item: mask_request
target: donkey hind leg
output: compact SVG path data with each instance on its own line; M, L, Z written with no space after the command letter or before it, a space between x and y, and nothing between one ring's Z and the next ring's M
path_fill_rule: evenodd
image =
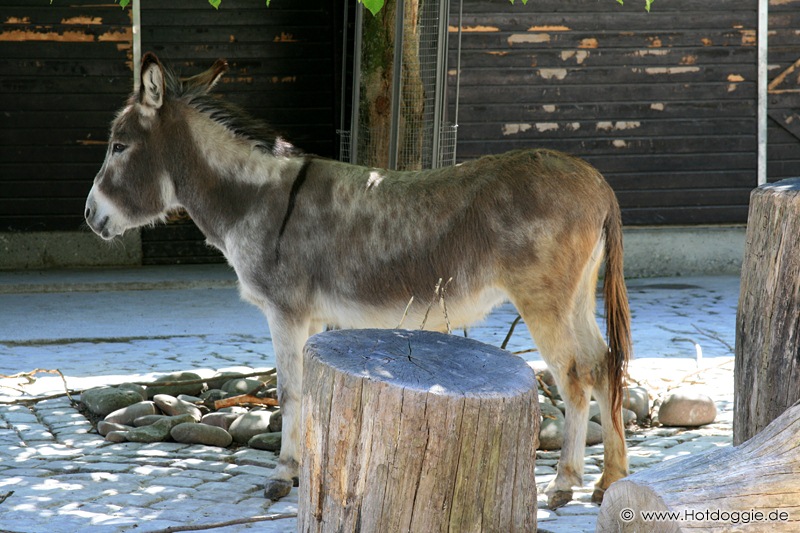
M308 320L299 320L279 314L267 312L267 316L272 334L276 360L278 387L278 398L282 413L282 442L278 465L265 484L265 497L271 500L277 500L287 495L299 476L300 447L302 378L303 367L302 352L304 344L313 328Z
M545 292L525 291L526 297L512 299L526 323L545 361L553 374L565 405L565 419L564 438L556 477L545 489L548 499L548 506L554 509L564 505L572 499L574 486L581 486L583 481L585 446L591 392L599 376L605 373L606 347L594 316L597 262L592 259L583 272L572 284L573 289L549 296ZM569 280L565 280L565 288L570 286Z
M594 395L600 407L604 448L604 464L602 476L595 485L592 499L594 503L601 504L606 490L614 482L628 475L628 466L626 442L616 428L623 428L621 412L612 412L610 396L611 391L608 384L608 378L606 374L601 374L594 384Z

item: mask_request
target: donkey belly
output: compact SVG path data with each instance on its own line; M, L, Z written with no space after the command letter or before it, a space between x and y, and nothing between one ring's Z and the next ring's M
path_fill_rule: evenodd
M395 301L379 306L357 302L329 296L319 296L314 311L314 320L330 325L342 328L390 328L419 329L424 325L424 329L443 331L469 326L483 319L493 308L507 300L506 293L495 288L486 288L468 295L448 300L446 290L442 299L435 298L432 290L429 298L425 301L401 302Z

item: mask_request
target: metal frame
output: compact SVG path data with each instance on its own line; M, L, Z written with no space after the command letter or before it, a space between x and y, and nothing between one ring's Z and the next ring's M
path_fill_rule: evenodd
M448 26L450 6L450 0L439 0L438 11L439 22L436 29L438 37L435 62L433 110L431 114L433 123L430 150L430 165L435 168L442 165L445 147L443 136L446 132L453 139L458 124L450 125L445 122L447 111L447 71L449 44L449 30ZM360 87L361 54L364 8L360 1L355 7L353 43L353 75L350 105L350 117L349 132L345 126L345 113L341 116L339 128L341 159L357 165L359 156ZM405 0L396 0L395 37L395 46L392 60L393 68L390 111L391 109L388 167L394 169L398 168L401 145L399 124L401 115L402 93L403 30L405 19ZM342 62L342 109L346 109L347 61ZM459 6L459 43L457 73L457 85L460 77L461 0ZM343 37L343 49L347 49L348 38L347 31L348 14L345 12L345 29ZM458 99L458 88L457 86L455 106L457 119Z
M768 18L769 0L759 0L758 7L758 28L757 32L758 54L758 86L757 109L758 149L757 182L759 186L767 183L767 163L768 155L767 150L768 124L767 119L768 101Z

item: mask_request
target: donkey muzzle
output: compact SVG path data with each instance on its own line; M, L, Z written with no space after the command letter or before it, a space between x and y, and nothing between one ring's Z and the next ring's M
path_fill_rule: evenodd
M97 202L94 197L94 187L87 199L84 213L87 224L94 232L105 240L110 240L117 236L118 232L113 231L111 227L109 214L99 207Z

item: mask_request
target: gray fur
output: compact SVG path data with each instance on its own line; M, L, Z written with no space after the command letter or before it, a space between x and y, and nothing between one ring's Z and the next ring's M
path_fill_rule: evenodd
M367 168L304 155L268 127L207 93L224 70L224 62L188 81L179 81L150 53L143 59L143 69L161 68L164 87L147 82L112 124L109 152L87 200L87 222L99 235L110 239L130 228L158 221L171 209L184 207L212 244L221 250L238 275L242 295L264 311L273 334L285 431L280 466L268 494L275 496L297 472L301 440L299 420L303 343L325 324L343 327L398 327L408 303L414 297L404 327L420 326L439 282L445 283L449 324L436 307L425 325L430 329L465 326L483 317L492 307L508 297L520 311L567 398L567 442L557 478L547 490L553 505L563 504L575 484L581 485L583 437L590 390L601 396L605 428L619 417L615 394L620 385L608 377L614 361L627 361L627 351L611 360L594 318L596 279L604 249L613 252L612 284L617 290L622 326L627 325L627 301L621 281L619 210L613 192L596 170L578 159L548 150L523 150L479 159L449 168L415 172L399 172ZM624 443L618 432L607 432L606 471L597 491L627 473ZM625 329L617 336L625 346Z

